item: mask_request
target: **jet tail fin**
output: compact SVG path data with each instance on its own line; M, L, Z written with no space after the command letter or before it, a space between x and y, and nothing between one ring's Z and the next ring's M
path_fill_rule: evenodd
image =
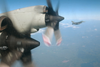
M74 21L71 21L73 26L74 22Z

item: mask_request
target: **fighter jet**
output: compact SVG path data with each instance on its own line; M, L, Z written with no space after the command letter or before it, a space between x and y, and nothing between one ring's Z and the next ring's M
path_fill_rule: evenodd
M39 31L40 28L47 27L46 31L44 32L43 37L44 43L48 46L52 45L51 44L51 40L53 32L54 32L55 37L57 42L58 47L59 45L60 44L62 39L61 36L59 28L59 22L63 20L65 18L63 17L58 14L59 4L59 2L56 9L56 11L54 11L50 0L47 0L47 4L48 6L41 5L37 6L33 6L24 8L18 9L8 12L7 13L8 9L4 0L3 1L3 5L4 3L3 7L4 5L3 9L0 9L1 10L6 13L4 13L0 14L0 58L1 60L0 67L11 67L12 64L17 60L21 60L23 65L23 67L33 67L32 59L31 54L31 50L39 46L40 44L40 42L30 37L31 33L35 33L35 32Z
M72 25L78 25L84 22L85 21L76 22L72 21Z

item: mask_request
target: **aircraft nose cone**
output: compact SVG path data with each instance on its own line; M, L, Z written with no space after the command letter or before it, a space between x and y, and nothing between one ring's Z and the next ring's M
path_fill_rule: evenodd
M39 46L40 44L41 43L33 39L29 40L31 39L28 40L28 38L26 44L27 48L32 49Z
M62 20L64 20L64 17L61 17Z
M58 18L59 22L60 21L64 20L64 17L60 16Z

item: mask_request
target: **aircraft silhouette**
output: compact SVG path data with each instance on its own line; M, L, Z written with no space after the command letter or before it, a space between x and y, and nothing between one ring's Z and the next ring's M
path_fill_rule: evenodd
M84 22L85 21L76 22L72 21L72 25L78 25Z

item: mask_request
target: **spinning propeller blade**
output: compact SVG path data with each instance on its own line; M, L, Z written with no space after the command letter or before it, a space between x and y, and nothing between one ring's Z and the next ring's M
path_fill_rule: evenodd
M53 33L53 31L54 31L52 27L47 27L47 28L44 34L43 35L43 39L46 46L50 46L51 45L51 41Z
M63 20L65 18L60 16L59 16L58 12L59 8L59 2L56 9L56 11L54 11L50 0L47 0L48 7L48 11L47 15L49 16L49 22L47 24L47 28L43 36L43 39L46 44L46 45L50 46L51 44L51 40L53 33L53 31L57 42L58 47L59 46L62 40L62 39L59 28L59 22Z

